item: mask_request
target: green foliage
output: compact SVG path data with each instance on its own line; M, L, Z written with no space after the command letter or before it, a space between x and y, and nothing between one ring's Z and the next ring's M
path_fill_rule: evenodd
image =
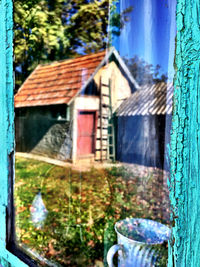
M56 60L64 59L73 57L79 54L87 54L96 52L105 49L108 45L108 22L110 19L110 30L112 27L112 35L119 35L121 28L125 26L129 19L127 14L132 11L132 7L125 10L120 15L116 10L116 1L110 0L75 0L71 1L61 0L30 0L26 1L20 0L14 0L14 28L15 38L14 43L16 86L17 89L38 64ZM109 18L109 3L111 9Z
M89 53L106 48L107 40L108 10L109 0L98 0L94 1L80 0L69 1L59 0L31 0L27 1L17 0L14 3L14 21L15 43L14 49L15 57L16 83L20 85L30 72L40 63L60 59L68 58L77 54L77 49L79 49L81 53Z
M16 158L16 167L15 200L16 212L16 225L17 241L22 245L26 245L34 251L47 258L65 266L94 266L95 261L98 260L105 263L105 257L109 248L116 242L116 235L114 229L114 225L116 221L129 217L142 217L159 220L163 222L161 208L156 205L160 201L157 189L157 182L153 179L153 175L146 178L142 176L140 177L132 171L128 171L122 167L114 167L107 169L92 169L81 173L70 168L66 169L37 161L18 158ZM35 228L30 218L30 208L35 195L41 190L43 200L48 211L48 215L43 228L39 229ZM140 187L146 192L145 196L141 196ZM152 193L152 188L156 193Z

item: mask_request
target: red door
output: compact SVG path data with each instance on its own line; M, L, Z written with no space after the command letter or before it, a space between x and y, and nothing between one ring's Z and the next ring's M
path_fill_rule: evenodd
M77 148L77 154L80 155L93 154L95 151L95 142L96 122L96 112L94 111L79 111L78 116L78 129Z

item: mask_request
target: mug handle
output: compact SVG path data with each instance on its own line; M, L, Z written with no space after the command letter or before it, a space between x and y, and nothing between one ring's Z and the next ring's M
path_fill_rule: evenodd
M109 267L114 267L113 260L113 258L115 254L118 250L122 250L123 252L123 245L117 244L115 245L113 245L109 250L107 254L107 262Z

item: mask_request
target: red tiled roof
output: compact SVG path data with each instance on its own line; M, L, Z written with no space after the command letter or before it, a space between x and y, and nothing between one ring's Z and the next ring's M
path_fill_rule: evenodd
M70 59L62 61L59 61L48 64L43 65L39 65L32 73L23 84L15 96L15 107L19 107L38 106L56 104L68 104L83 86L94 72L104 58L105 56L105 51L98 53L79 57L74 59Z

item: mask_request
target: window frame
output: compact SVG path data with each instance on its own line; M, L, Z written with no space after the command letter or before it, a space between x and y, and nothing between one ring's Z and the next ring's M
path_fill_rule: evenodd
M1 61L0 68L0 98L1 102L0 107L0 133L1 144L0 149L0 174L1 172L0 181L0 226L0 263L4 266L9 266L9 264L15 266L28 266L25 264L10 252L8 250L6 246L7 241L12 238L12 232L9 233L8 229L11 230L11 214L12 198L8 199L12 190L12 186L13 166L14 142L14 116L13 93L13 70L12 61L13 55L12 46L13 36L12 5L12 1L4 0L0 0L0 57Z
M200 85L196 79L196 71L199 70L200 60L199 58L200 44L199 38L200 34L198 12L200 9L200 4L199 0L187 1L189 0L177 0L177 32L176 67L177 73L175 80L174 113L173 121L172 138L171 158L172 166L171 172L172 178L171 185L171 201L173 209L172 219L174 223L173 228L173 241L170 246L168 258L169 260L168 266L182 266L180 263L192 262L190 266L198 266L200 263L198 253L194 253L193 249L199 246L200 239L197 235L190 237L188 233L188 227L194 226L194 221L197 225L197 221L188 220L188 226L184 221L184 215L186 211L184 201L180 207L177 197L182 197L181 187L188 179L192 179L192 174L187 166L185 168L176 162L180 159L184 157L185 153L193 153L192 147L177 148L177 143L181 144L182 140L179 140L180 135L184 135L178 119L181 121L187 120L186 110L181 110L183 100L187 101L188 94L190 96L189 103L200 89ZM35 266L35 262L12 244L14 240L14 228L13 221L14 215L13 208L13 189L14 167L14 113L13 90L13 50L12 46L13 38L13 5L11 0L0 0L0 57L1 61L0 68L0 136L1 143L0 148L0 265L18 267ZM193 200L197 200L196 196L190 195L185 198L186 203ZM198 165L189 161L194 170L198 170ZM188 191L193 192L193 184L188 185ZM196 142L195 134L188 141ZM178 185L175 184L180 175L182 179ZM193 211L189 209L187 217L191 217ZM185 128L191 130L192 126L188 124ZM194 154L192 158L198 160L198 155ZM194 127L195 133L199 134L199 130ZM197 111L197 104L195 101L194 107ZM190 93L184 90L190 88ZM188 245L192 243L192 249ZM195 213L196 219L199 214ZM192 35L187 34L187 32L192 33ZM198 200L197 207L200 203ZM199 179L199 171L197 177Z
M14 213L13 199L14 165L14 111L13 88L13 44L13 4L11 0L0 0L0 57L1 61L0 68L0 85L1 83L0 92L0 137L1 141L0 150L0 185L0 226L0 264L4 266L17 266L22 267L29 266L24 262L31 263L23 259L22 253L15 247L10 245L14 239L14 227L13 223Z

